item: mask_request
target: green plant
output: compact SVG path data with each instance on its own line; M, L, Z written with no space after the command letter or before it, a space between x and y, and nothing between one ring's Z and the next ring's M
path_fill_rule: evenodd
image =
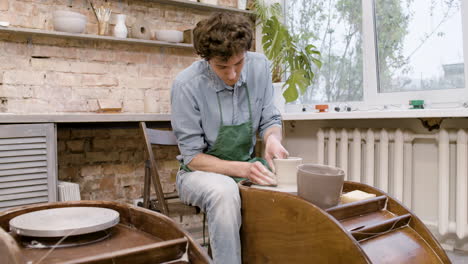
M257 24L262 27L262 45L265 55L272 63L272 73L274 81L278 75L283 76L287 73L287 78L282 88L284 97L287 102L292 102L298 99L299 95L303 95L312 84L315 75L314 71L321 67L320 53L314 45L309 44L304 47L299 46L299 40L300 36L292 35L286 26L281 22L282 7L279 3L268 5L263 2L265 0L255 0L254 5Z

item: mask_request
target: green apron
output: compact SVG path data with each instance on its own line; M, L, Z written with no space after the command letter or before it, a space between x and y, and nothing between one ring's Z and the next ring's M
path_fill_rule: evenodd
M249 111L249 120L244 123L236 125L224 125L223 122L222 107L219 98L219 93L217 93L217 97L220 114L220 126L217 137L213 146L205 154L211 155L219 158L223 160L252 162L259 161L269 169L267 162L264 159L257 157L252 158L249 152L252 146L252 138L254 135L252 120L252 114L250 98L248 87L246 87ZM191 171L186 165L182 164L181 168L186 171L190 172ZM246 178L231 177L237 182L245 179Z

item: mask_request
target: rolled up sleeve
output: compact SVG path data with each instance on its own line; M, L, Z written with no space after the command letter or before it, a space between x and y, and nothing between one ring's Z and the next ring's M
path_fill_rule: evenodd
M266 79L266 86L264 90L264 104L262 108L262 112L260 120L259 129L259 134L262 139L265 133L268 128L273 126L277 126L282 127L281 115L279 111L276 107L274 103L274 91L272 83L272 78L270 70L270 62L265 63L265 73L268 77Z
M201 113L193 94L191 94L191 90L186 87L185 84L181 83L176 80L173 84L171 91L171 103L172 105L171 122L174 133L177 138L180 151L183 158L184 164L188 164L197 154L202 153L207 146L204 140L204 133L201 124Z

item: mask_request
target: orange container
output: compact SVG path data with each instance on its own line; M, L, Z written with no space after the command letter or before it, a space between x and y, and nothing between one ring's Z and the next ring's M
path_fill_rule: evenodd
M327 112L329 107L327 106L329 105L315 105L315 109L318 110L320 111L318 112Z

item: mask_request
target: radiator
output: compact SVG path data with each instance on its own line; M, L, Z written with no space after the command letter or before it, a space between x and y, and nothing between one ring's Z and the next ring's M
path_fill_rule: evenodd
M59 201L77 201L81 200L80 193L79 184L75 183L60 181L59 180L57 188L58 198Z
M433 140L437 146L438 152L438 211L436 227L441 236L454 232L460 240L468 236L467 229L468 201L467 190L468 162L467 143L468 139L467 130L462 129L456 130L447 130L443 129L434 134L417 134L408 130L396 129L329 128L327 129L319 129L317 133L318 151L318 163L340 167L345 171L347 180L365 183L376 187L388 193L411 209L412 199L411 194L405 193L405 187L411 191L411 186L404 186L404 180L408 177L413 177L413 146L415 139ZM450 199L449 181L451 161L456 164L456 187L455 205L455 221L450 221L449 217ZM456 155L450 155L450 147L452 143L456 148Z

